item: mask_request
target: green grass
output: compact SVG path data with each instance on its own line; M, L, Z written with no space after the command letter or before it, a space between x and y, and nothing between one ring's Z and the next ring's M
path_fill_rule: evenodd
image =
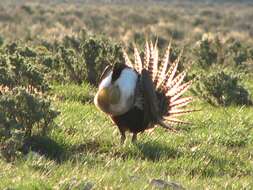
M202 110L184 118L194 123L190 126L178 126L181 132L177 134L168 132L158 128L151 134L145 133L139 135L137 144L132 144L129 137L126 144L121 146L118 130L106 116L95 108L93 104L85 103L84 99L90 101L90 98L86 99L86 95L93 91L89 88L68 85L66 86L53 86L53 93L65 98L56 98L54 104L61 112L56 121L58 127L53 129L47 137L33 137L32 147L29 153L11 164L0 160L0 190L11 186L11 189L84 189L91 185L96 189L156 189L149 184L152 179L159 179L176 181L188 189L253 189L253 114L252 107L213 107L199 100L193 103L193 107L203 108Z
M84 103L87 102L93 102L93 99L95 92L96 89L88 84L87 83L83 83L82 85L69 84L65 85L53 85L51 91L52 96L56 97L56 99L63 101L67 101L65 100L72 101L76 101Z

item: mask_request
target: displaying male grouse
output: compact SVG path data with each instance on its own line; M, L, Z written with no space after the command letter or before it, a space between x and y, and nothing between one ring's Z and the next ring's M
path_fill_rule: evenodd
M125 139L125 132L129 131L133 134L132 141L136 141L138 133L154 127L158 125L170 130L175 130L169 125L180 123L186 123L176 118L177 116L194 111L181 109L192 101L192 97L187 97L181 98L181 95L189 88L192 83L192 80L183 84L182 83L186 75L185 71L176 75L179 61L181 55L172 63L170 63L170 58L171 42L169 45L163 58L159 61L157 44L153 45L152 42L146 42L144 53L143 62L137 48L134 46L134 65L130 60L125 52L124 53L125 63L114 65L111 69L109 65L104 71L101 77L101 82L97 93L94 99L95 105L104 112L110 116L113 121L118 127L121 134L121 142L124 143Z

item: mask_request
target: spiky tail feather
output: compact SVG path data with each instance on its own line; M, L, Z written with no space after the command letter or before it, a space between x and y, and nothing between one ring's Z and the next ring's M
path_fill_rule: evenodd
M199 110L186 110L183 108L193 101L193 97L180 97L188 90L192 83L191 81L184 83L184 79L188 71L184 71L178 74L177 73L177 69L183 52L182 50L176 60L172 63L170 63L171 46L171 42L170 42L163 58L159 61L158 53L157 40L154 46L152 42L146 41L144 51L144 58L142 62L138 49L134 45L134 63L133 65L125 52L124 53L125 61L126 65L134 69L141 75L143 69L147 70L152 80L157 93L162 93L166 97L167 103L167 111L162 115L161 119L156 122L163 127L172 131L176 131L169 125L176 124L188 124L188 122L182 121L176 118L176 117L193 112Z

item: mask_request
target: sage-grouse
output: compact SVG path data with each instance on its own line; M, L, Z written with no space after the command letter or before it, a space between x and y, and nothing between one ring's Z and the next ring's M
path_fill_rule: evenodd
M159 126L171 130L175 130L170 126L173 124L187 123L176 118L177 116L191 112L195 110L185 110L184 107L192 101L192 97L181 97L191 85L193 81L182 83L186 75L186 71L177 74L177 69L182 52L179 56L173 63L170 63L171 42L169 45L163 58L160 60L158 56L158 51L157 42L154 46L151 42L146 42L145 46L143 60L141 57L136 47L134 47L134 65L131 61L125 51L124 56L125 62L120 64L116 64L113 66L107 66L107 67L102 74L98 91L94 99L95 105L104 112L110 116L113 121L118 127L121 134L121 142L124 143L125 139L125 132L129 131L133 134L132 141L136 141L137 137L137 134L146 130Z

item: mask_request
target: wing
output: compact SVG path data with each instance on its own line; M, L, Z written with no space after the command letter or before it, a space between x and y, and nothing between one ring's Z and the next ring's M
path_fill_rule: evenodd
M160 119L160 112L158 106L158 101L154 85L151 77L149 73L146 69L143 69L141 73L140 79L141 89L143 96L143 104L144 118L147 123L148 119L150 122L155 123Z

